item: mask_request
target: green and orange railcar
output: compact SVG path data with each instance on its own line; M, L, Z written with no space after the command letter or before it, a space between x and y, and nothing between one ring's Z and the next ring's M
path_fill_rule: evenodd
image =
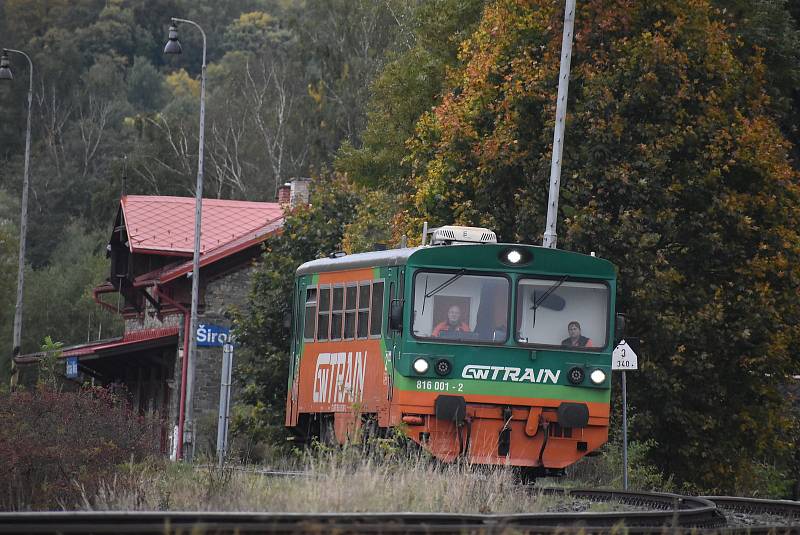
M286 424L303 438L326 433L341 444L366 420L384 432L396 427L440 460L451 461L461 457L478 464L501 464L523 467L537 474L554 474L606 443L608 435L612 355L614 338L616 278L614 266L607 260L567 251L524 245L494 243L494 234L481 228L443 227L436 232L439 245L388 250L310 261L298 267L295 280L293 333Z

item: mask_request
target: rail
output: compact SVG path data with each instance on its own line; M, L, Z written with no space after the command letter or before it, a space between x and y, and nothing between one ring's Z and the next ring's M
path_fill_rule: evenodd
M661 533L664 527L678 529L723 527L726 520L712 502L703 498L685 497L672 494L589 490L537 489L545 494L570 496L596 502L615 502L653 509L642 511L563 513L482 514L420 513L339 513L316 514L296 513L216 512L42 512L0 513L0 533L112 533L116 534L135 533L215 533L321 533L334 531L344 533L476 533L480 534L570 532L569 527L593 528L593 533L606 532L623 522L629 533Z
M775 500L721 496L704 496L703 498L714 503L719 509L742 513L755 514L768 514L782 517L783 518L795 520L800 524L800 502L787 500Z

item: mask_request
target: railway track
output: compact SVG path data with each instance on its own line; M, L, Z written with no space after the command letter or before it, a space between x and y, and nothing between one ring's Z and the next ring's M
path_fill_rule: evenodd
M741 513L770 514L794 520L800 524L800 502L787 500L773 500L749 498L743 498L723 496L705 496L701 498L712 501L719 509Z
M42 512L0 513L0 533L85 533L108 534L148 533L169 534L330 533L455 533L478 534L557 533L581 533L585 535L596 533L660 533L780 534L800 532L800 502L796 502L713 496L691 497L672 494L582 489L564 489L547 488L535 490L545 495L555 495L597 503L625 504L630 510L610 512L579 512L500 514L401 513L339 513L317 514L293 513L215 512ZM765 517L775 522L771 525L735 522L737 515ZM622 523L626 530L619 531Z
M764 534L796 533L800 532L800 501L774 500L720 496L705 496L704 498L714 503L719 511L724 514L731 533Z

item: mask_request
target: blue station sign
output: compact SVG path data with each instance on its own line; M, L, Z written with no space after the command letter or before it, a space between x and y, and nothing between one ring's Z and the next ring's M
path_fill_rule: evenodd
M210 324L199 324L196 333L196 338L197 346L206 347L222 347L224 344L232 341L232 337L229 328Z
M66 362L66 372L65 374L67 378L73 379L78 377L78 357L67 357Z

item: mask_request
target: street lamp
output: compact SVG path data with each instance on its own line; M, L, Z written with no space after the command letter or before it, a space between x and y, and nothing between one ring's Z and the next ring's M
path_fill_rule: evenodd
M14 359L20 352L21 340L22 314L27 224L27 215L29 180L32 94L33 80L33 64L31 58L22 51L11 49L3 49L0 55L0 80L13 80L13 74L8 56L8 52L20 54L25 57L29 64L29 78L28 101L24 169L21 209L19 247L17 290L13 330L12 365L11 389L15 388L18 376Z
M181 396L177 451L177 459L183 458L184 421L189 421L193 434L193 388L195 371L197 316L199 293L199 262L201 238L201 223L203 179L205 106L206 62L206 34L199 25L193 21L172 17L170 26L168 40L164 49L164 54L179 54L183 51L178 38L177 22L192 24L199 30L203 38L203 55L201 77L200 114L198 160L196 191L194 240L190 326L189 332L184 334L189 337L189 350L183 361L183 376L186 380L181 383ZM189 456L191 461L195 441L193 436L192 449Z
M0 56L0 79L5 80L13 80L13 75L8 57L7 50L6 52L5 48Z
M171 24L169 28L168 41L165 46L164 53L167 54L182 54L182 48L178 39L178 34L174 19L173 20L173 24Z

